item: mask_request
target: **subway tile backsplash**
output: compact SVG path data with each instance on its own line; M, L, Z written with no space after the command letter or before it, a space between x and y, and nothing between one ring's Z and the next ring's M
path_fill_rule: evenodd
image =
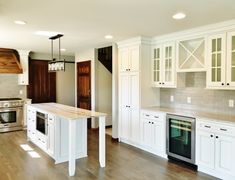
M206 72L196 72L194 73L178 73L177 85L176 89L165 88L161 88L160 93L160 105L163 107L181 108L215 113L214 112L226 114L231 114L235 115L235 107L229 107L229 100L231 99L235 101L235 90L216 90L206 89ZM187 97L191 97L191 104L187 103ZM170 96L174 96L174 102L170 102Z
M16 74L0 74L0 98L11 97L15 97L26 98L26 86L18 85L18 75ZM20 90L22 90L22 94L19 93Z

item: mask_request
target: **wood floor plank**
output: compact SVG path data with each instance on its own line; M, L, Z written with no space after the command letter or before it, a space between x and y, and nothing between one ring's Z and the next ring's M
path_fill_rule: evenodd
M98 155L98 131L94 130L89 130L88 137L88 158L77 159L76 174L73 178L68 176L68 163L63 163L55 165L53 160L45 153L33 144L26 141L26 132L20 131L5 133L0 134L0 180L64 180L71 179L92 180L96 179L101 180L107 179L108 180L185 180L211 180L216 178L195 171L190 169L168 161L169 160L164 159L123 143L119 143L112 140L111 136L106 135L106 167L100 169ZM37 159L32 158L29 154L20 147L21 144L28 144L42 157Z

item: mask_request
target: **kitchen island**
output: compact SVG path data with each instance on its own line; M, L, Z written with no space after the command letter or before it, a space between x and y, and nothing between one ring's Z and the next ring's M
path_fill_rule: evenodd
M99 161L101 167L105 167L105 118L106 114L87 110L64 105L56 103L42 103L38 104L33 104L27 105L27 121L28 125L27 134L28 139L38 146L47 153L54 159L55 159L55 163L59 163L69 161L69 175L74 177L76 166L76 159L87 156L87 118L95 117L99 119Z

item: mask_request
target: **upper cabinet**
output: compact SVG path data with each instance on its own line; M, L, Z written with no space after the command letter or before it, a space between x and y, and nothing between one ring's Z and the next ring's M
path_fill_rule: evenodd
M176 80L175 61L175 44L174 42L172 43L168 43L156 46L152 48L152 85L155 87L168 87L172 88L176 87Z
M207 87L217 89L215 88L222 89L234 89L235 87L235 36L235 32L231 33L226 33L214 35L209 37L208 40L208 60L207 83Z
M140 54L139 45L135 46L134 46L122 48L119 49L119 58L120 64L119 68L120 72L138 72L140 68L139 67L139 58Z
M177 72L191 72L206 71L205 66L205 39L204 37L200 37L198 38L190 39L178 41L177 44L177 68Z
M23 71L23 73L18 75L18 84L21 85L28 85L29 83L28 78L29 74L28 76L29 72L28 73L29 66L28 68L29 64L28 66L29 60L28 61L29 57L29 51L23 50L18 50L20 57L20 61Z

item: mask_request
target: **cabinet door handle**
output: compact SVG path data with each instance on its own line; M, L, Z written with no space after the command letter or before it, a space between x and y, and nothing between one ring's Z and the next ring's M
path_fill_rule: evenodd
M210 137L213 137L213 135L210 135Z
M227 131L227 129L221 128L219 129L222 131Z
M206 125L203 127L210 128L211 128L211 126Z
M161 82L158 83L161 85Z
M154 118L159 118L159 116L154 116Z
M145 114L145 116L149 117L151 115Z
M150 120L148 123L151 124Z
M224 84L225 83L220 84L223 86Z
M227 83L228 86L231 84Z
M151 123L154 124L154 122Z
M164 82L161 83L164 85Z
M216 136L217 139L220 137Z

